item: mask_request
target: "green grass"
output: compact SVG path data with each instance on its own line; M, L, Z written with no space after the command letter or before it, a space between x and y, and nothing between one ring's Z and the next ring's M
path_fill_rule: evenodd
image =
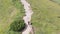
M34 13L32 17L32 21L34 29L35 34L60 34L60 17L59 19L60 15L60 5L58 3L53 2L49 0L27 0L31 5L32 9ZM57 2L57 0L55 1ZM59 0L58 2L60 2Z
M15 19L19 17L22 18L23 18L24 12L23 6L22 5L20 1L18 0L13 0L15 1L11 0L0 0L0 34L20 34L20 32L9 31L10 25Z
M60 0L51 0L51 1L56 3L60 5Z

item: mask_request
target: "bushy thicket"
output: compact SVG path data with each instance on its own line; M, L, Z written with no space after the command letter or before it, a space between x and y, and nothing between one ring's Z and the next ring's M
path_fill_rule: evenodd
M16 19L15 22L14 20L12 24L11 22L10 29L11 30L16 31L20 31L19 32L23 30L24 29L26 25L25 26L24 20L20 19Z

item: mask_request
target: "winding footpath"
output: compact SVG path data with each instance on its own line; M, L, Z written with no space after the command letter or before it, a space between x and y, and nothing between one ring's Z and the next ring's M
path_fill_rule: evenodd
M21 33L24 34L30 34L31 31L32 33L32 25L28 23L31 23L31 17L33 13L31 9L30 4L25 0L21 0L21 3L24 5L25 13L26 16L23 17L23 19L25 23L27 26L27 28Z

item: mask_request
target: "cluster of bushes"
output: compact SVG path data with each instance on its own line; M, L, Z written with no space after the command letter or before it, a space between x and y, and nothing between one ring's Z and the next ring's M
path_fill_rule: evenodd
M20 19L17 19L12 22L14 23L11 23L10 28L10 30L16 31L20 31L19 32L23 30L24 29L26 25L25 26L24 20Z

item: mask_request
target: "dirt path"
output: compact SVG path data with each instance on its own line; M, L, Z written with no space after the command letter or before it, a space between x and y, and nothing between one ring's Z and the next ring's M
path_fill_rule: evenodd
M26 17L25 15L23 18L27 26L27 28L21 33L24 34L30 34L28 33L32 32L32 25L30 24L31 22L31 17L33 13L31 9L30 4L25 0L21 0L21 2L24 6L25 12Z

